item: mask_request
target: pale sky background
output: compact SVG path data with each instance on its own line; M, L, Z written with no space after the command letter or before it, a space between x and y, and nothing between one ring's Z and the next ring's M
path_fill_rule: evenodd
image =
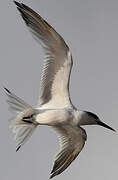
M24 0L22 2L28 5L38 12L46 20L61 34L71 49L73 56L74 65L71 77L70 89L72 101L77 108L94 112L106 123L114 128L118 131L118 0L31 0ZM41 66L43 62L43 53L42 49L32 37L28 31L20 15L12 1L8 0L1 0L0 3L0 100L1 98L0 105L1 120L0 131L0 180L48 180L50 171L51 171L54 157L59 148L57 137L53 131L47 127L38 127L36 131L27 143L16 154L15 149L15 142L14 142L10 131L8 128L8 120L12 115L8 110L8 106L6 102L6 96L3 90L2 86L5 86L11 90L17 95L32 105L36 105L39 93L39 86L41 70ZM88 135L88 139L84 148L76 160L72 163L70 167L60 175L55 177L55 180L105 180L118 179L118 135L107 129L97 126L85 126Z

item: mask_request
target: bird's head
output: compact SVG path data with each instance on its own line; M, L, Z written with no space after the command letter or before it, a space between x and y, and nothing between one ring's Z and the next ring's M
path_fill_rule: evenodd
M99 117L95 114L91 112L85 111L82 113L82 118L80 122L80 125L99 125L109 129L113 131L116 131L114 129L101 121Z

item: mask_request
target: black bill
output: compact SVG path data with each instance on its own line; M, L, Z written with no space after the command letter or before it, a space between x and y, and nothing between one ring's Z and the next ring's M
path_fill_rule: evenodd
M106 124L101 121L96 122L98 123L98 125L102 126L116 132L115 130Z

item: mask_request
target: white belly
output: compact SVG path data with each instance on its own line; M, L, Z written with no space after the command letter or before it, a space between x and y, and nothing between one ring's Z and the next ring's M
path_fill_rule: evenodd
M68 113L70 112L64 109L63 110L61 109L58 110L46 110L38 114L36 118L36 122L43 125L48 125L52 126L57 125L60 123L68 123L66 122L70 120L71 118L72 120L72 116L71 113Z

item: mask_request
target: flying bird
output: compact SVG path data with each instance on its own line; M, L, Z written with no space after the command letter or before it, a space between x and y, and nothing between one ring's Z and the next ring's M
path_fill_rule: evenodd
M9 108L15 113L15 118L11 119L10 126L15 136L16 146L16 151L18 151L25 143L29 138L37 127L39 125L47 125L53 128L57 133L59 135L60 149L56 156L50 178L52 178L57 175L63 172L75 159L79 154L83 148L87 139L87 135L85 130L80 126L89 125L99 125L109 129L115 132L115 130L106 124L102 122L98 116L91 112L78 110L72 103L70 96L69 89L69 83L70 77L73 61L71 52L68 46L65 42L63 38L55 31L53 27L46 22L42 17L29 7L22 3L14 1L25 23L32 35L41 45L45 53L44 64L41 77L39 102L35 109L9 90L5 88L8 99Z

